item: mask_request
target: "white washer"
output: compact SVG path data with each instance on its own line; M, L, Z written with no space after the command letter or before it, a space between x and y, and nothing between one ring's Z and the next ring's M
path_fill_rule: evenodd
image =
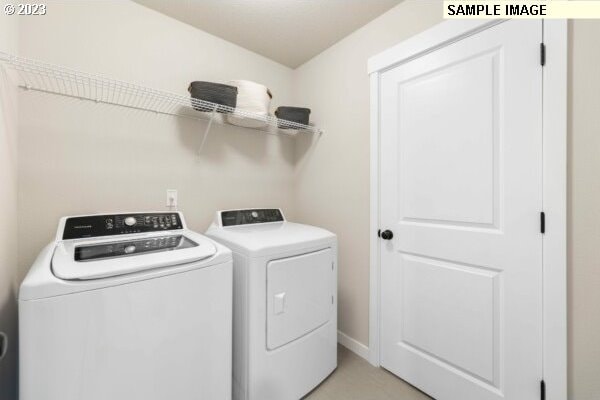
M278 208L217 211L216 219L205 234L233 250L234 286L233 396L235 400L298 400L312 390L337 367L337 240L335 235L321 228L288 222Z
M188 230L180 212L97 215L61 218L55 241L43 249L20 288L19 300L20 350L20 400L98 400L231 399L232 281L232 258L230 250L201 235Z

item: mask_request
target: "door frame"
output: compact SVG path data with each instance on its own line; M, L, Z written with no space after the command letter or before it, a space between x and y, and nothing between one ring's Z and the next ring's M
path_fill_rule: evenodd
M543 160L543 210L545 214L547 228L543 238L543 378L547 387L546 400L567 400L567 227L567 64L568 51L567 38L567 20L544 20L543 25L543 40L546 46L546 61L542 70L543 90L542 98ZM380 241L376 234L380 228L380 182L379 169L380 165L379 130L380 112L379 101L380 77L383 72L396 66L502 23L507 20L452 20L443 22L369 59L368 70L370 77L370 294L369 321L369 362L375 366L380 366Z

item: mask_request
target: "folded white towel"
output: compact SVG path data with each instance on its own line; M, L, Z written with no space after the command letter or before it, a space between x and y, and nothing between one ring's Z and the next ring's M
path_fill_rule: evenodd
M228 122L235 125L254 128L259 128L267 125L266 118L269 114L270 108L270 104L272 96L270 90L265 86L251 81L243 80L234 80L227 83L238 88L236 111L227 115Z

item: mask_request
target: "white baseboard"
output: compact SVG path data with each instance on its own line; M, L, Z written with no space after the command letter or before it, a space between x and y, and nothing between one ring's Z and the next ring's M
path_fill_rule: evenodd
M345 347L360 357L368 361L369 359L369 347L338 330L338 343Z

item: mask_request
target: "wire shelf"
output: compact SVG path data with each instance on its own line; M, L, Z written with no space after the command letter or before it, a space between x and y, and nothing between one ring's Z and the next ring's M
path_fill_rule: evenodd
M322 130L312 125L306 125L277 118L271 115L267 116L177 94L158 90L123 81L113 79L97 74L83 72L52 64L15 56L7 53L0 52L0 61L5 69L13 71L19 87L23 89L64 96L161 114L209 121L208 131L213 122L224 124L229 124L222 114L230 114L238 119L247 119L264 125L264 127L248 128L261 130L271 133L281 133L288 134L298 132L322 134Z

